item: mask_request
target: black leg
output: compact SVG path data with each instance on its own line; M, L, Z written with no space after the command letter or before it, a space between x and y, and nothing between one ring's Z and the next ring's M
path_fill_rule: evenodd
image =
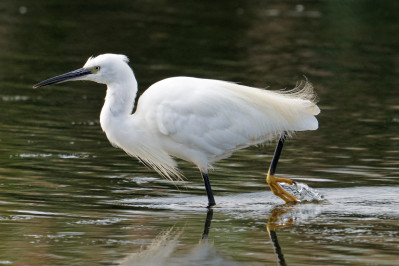
M271 163L269 173L270 171L270 175L274 175L276 170L277 164L280 157L281 153L284 143L285 140L287 135L285 131L280 138L277 145L274 155L274 156Z
M213 194L209 180L208 174L206 173L201 172L204 182L208 198L208 208L213 206L216 205Z
M286 131L281 136L278 142L272 161L267 175L266 180L274 194L282 199L287 203L292 202L297 202L298 200L299 199L289 193L285 190L278 184L279 182L286 183L290 185L292 185L296 183L291 180L286 178L279 178L275 177L275 173L278 161L280 157L284 142L287 135Z

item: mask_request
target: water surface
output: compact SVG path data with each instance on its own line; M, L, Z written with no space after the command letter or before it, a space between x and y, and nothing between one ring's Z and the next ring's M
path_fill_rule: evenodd
M398 5L395 1L289 1L127 1L67 3L54 0L33 2L5 1L0 2L0 181L0 264L23 265L148 265L159 263L166 265L341 265L394 265L399 258L399 136L399 95L397 33L399 22L397 15ZM274 143L238 151L233 157L216 164L210 175L217 205L211 213L205 208L207 201L199 171L189 163L178 162L187 179L181 182L167 181L109 144L100 127L98 119L105 93L104 85L85 82L66 83L33 91L32 85L47 78L81 67L89 56L106 52L122 53L129 56L138 81L140 94L151 84L166 77L183 75L228 80L248 85L273 89L290 88L305 76L314 84L320 100L319 131L301 132L286 142L277 172L280 176L306 183L324 195L324 201L286 205L267 188L265 177L274 149Z

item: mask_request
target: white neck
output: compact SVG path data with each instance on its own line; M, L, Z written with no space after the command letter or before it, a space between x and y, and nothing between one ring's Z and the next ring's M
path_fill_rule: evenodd
M119 121L122 119L127 119L132 113L134 107L137 90L137 82L133 73L131 69L129 68L130 71L125 71L119 75L118 79L117 77L118 82L110 83L107 84L107 91L104 105L101 112L100 119L101 127L106 133L113 128L115 128L112 122Z

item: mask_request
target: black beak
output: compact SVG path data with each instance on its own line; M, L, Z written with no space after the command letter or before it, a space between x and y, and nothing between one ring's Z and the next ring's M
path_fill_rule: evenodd
M37 88L42 87L49 85L54 84L65 82L70 80L74 80L76 78L90 74L92 74L91 70L85 69L86 68L81 68L76 70L51 78L36 84L36 85L33 86L33 88Z

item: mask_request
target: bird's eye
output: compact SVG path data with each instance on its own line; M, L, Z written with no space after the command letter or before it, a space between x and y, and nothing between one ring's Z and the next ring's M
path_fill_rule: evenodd
M95 69L95 70L99 71L100 70L100 66L96 66Z

